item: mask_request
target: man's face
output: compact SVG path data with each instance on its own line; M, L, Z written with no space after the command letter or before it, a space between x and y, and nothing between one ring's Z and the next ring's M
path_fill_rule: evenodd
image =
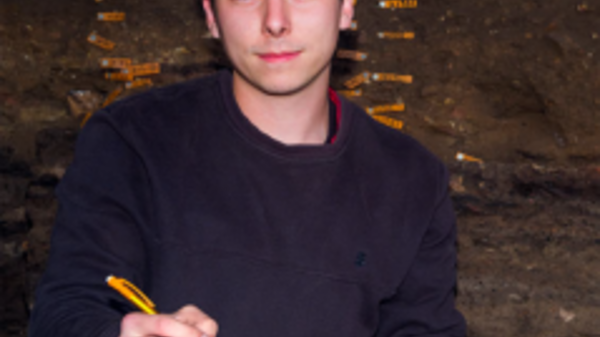
M226 51L237 73L242 80L264 93L272 95L282 95L294 93L313 83L317 79L328 79L331 61L337 42L339 30L348 28L351 23L353 12L352 0L215 0L214 10L209 0L203 0L209 28L214 37L221 38Z

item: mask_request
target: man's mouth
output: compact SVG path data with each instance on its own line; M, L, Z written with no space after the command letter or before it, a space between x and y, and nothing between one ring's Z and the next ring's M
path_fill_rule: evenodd
M286 62L291 60L295 58L299 55L300 55L300 51L296 51L292 52L270 53L265 53L257 55L261 58L261 59L267 62L272 63Z

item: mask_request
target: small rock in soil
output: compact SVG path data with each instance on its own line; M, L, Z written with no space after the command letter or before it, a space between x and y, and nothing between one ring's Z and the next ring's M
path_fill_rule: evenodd
M93 112L100 108L103 101L102 95L96 92L89 90L73 90L68 93L67 97L67 101L71 115L77 117L84 115L84 114Z
M1 215L0 216L0 235L5 236L11 235L17 233L25 233L29 228L27 220L25 207L18 207L18 208L10 210Z
M437 95L439 91L439 87L434 85L427 85L421 89L421 96L425 98L425 97L429 97Z

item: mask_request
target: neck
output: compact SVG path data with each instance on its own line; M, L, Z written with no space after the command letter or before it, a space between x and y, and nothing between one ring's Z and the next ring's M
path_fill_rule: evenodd
M329 76L321 76L301 90L292 94L280 95L271 95L258 89L243 79L238 73L234 71L233 82L233 89L235 98L243 113L253 125L257 127L260 131L283 144L292 145L304 144L308 145L315 144L323 144L327 138L329 118L328 88Z

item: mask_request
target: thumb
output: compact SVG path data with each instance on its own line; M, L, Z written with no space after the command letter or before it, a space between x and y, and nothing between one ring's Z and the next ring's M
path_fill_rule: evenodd
M199 330L207 337L215 337L218 332L218 326L217 322L201 310L195 306L191 305L186 305L172 315L174 319L175 319L183 323L194 327Z

